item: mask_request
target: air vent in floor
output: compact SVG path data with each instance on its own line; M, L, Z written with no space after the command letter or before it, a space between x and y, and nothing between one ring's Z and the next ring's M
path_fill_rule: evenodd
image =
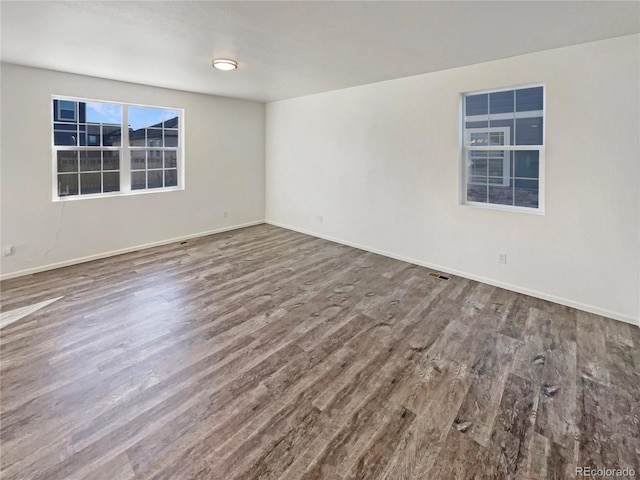
M449 277L435 272L430 272L429 275L435 278L438 278L444 280L449 280Z

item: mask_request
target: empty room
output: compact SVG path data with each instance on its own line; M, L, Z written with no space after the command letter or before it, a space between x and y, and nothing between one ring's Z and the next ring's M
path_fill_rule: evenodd
M637 478L640 470L640 2L626 1L1 1L0 410L0 480L386 479L391 480Z

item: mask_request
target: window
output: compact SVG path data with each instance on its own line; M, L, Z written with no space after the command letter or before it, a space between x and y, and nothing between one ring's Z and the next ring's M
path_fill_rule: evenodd
M182 110L55 97L53 101L53 130L54 200L70 197L113 195L144 191L175 190L183 188L183 150L181 136Z
M544 89L541 85L523 88L468 94L463 95L463 119L461 184L462 188L461 195L462 203L508 210L542 212L543 207L544 127Z
M76 118L76 102L68 101L64 101L62 100L58 102L58 117L65 120L74 121Z
M179 117L173 112L165 110L151 109L147 107L133 107L129 107L129 117L139 119L146 127L129 132L129 139L131 154L131 189L136 190L169 187L176 187L178 183L178 150L179 140L178 121ZM161 117L166 119L158 123L154 121Z

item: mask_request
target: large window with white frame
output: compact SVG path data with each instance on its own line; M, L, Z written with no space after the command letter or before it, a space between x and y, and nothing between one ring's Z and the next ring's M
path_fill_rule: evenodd
M462 127L463 131L461 153L461 199L464 204L519 211L542 212L544 196L543 174L544 168L544 86L529 86L502 90L462 94Z
M71 98L52 97L53 165L53 200L89 197L109 196L136 192L176 190L184 188L184 153L182 135L184 116L182 109L146 106Z

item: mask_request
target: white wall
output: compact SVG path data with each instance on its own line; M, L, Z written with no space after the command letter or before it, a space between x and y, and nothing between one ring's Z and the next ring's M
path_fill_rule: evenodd
M639 132L640 36L634 35L354 88L267 104L266 188L266 221L368 249L634 323L638 323L640 282L640 155ZM534 83L546 84L546 215L493 211L458 204L459 93ZM497 264L498 251L508 252L508 264Z
M71 263L76 259L103 255L107 253L260 221L264 220L264 104L170 90L6 64L2 64L1 107L1 246L14 245L15 255L2 258L2 273L4 278L61 264ZM52 202L51 94L154 105L185 108L185 125L186 190L182 191L57 202ZM229 212L228 218L222 217L225 210Z

